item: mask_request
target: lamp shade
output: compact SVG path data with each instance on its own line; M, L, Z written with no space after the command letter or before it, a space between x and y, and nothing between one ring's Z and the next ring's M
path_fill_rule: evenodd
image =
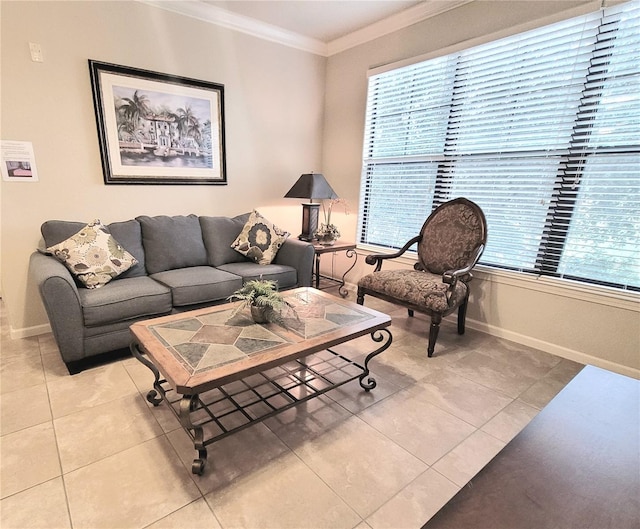
M337 198L337 195L321 173L310 173L308 174L302 174L285 196L285 198L296 198L319 199L332 199Z

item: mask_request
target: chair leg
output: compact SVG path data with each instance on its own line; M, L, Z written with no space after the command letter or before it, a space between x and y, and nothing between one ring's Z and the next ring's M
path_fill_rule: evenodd
M467 311L469 296L469 292L467 288L467 293L463 303L458 307L458 322L457 326L459 335L463 335L465 332L466 313Z
M438 314L432 316L429 334L428 353L428 357L432 357L433 355L439 331L439 327L442 317Z
M357 299L356 297L357 304L362 305L364 305L364 293L362 293L360 289L358 289L357 294Z
M409 317L413 317L414 315L414 310L410 309L408 309L408 315Z

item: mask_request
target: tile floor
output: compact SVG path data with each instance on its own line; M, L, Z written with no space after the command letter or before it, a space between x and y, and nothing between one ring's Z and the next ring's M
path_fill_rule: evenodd
M69 376L51 335L11 341L5 315L1 313L1 405L0 526L4 529L34 527L65 528L277 528L384 529L419 528L463 486L559 392L583 366L573 362L471 330L459 337L452 323L444 322L434 358L426 358L427 318L421 314L409 319L403 309L369 298L365 305L393 315L393 346L369 364L379 385L368 394L352 383L211 445L206 473L199 478L189 471L195 454L190 440L165 405L154 408L144 399L153 379L148 369L131 357ZM369 336L339 347L342 354L358 356L373 349Z

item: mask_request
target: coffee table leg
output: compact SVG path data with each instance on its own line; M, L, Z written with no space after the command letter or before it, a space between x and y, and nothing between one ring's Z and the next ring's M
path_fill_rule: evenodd
M180 402L180 420L184 428L193 431L194 447L198 452L198 458L194 459L192 466L192 473L200 475L204 472L207 459L207 450L204 444L204 433L202 427L194 426L191 420L191 412L195 410L198 402L198 394L193 395L184 395Z
M385 328L371 333L371 336L374 341L379 343L384 341L383 345L374 351L368 354L364 363L364 370L359 378L359 382L362 388L367 392L376 387L377 383L373 377L369 377L365 383L364 379L370 374L368 367L370 360L384 351L389 348L392 342L392 336L390 331Z
M136 343L135 342L130 344L130 351L135 358L150 369L154 375L155 379L153 385L155 389L151 390L147 393L146 398L149 402L155 406L157 406L162 402L162 398L165 393L160 383L160 373L153 363L152 363L141 354ZM162 397L157 397L159 393Z

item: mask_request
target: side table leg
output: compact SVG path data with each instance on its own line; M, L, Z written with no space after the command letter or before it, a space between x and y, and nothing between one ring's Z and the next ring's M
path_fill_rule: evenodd
M319 290L320 276L320 254L316 252L315 257L315 288Z
M149 391L146 396L147 401L156 406L157 406L161 403L164 396L165 396L165 392L160 383L160 374L156 366L142 355L138 347L138 343L132 342L130 345L130 350L133 356L144 365L150 369L154 375L155 379L153 385L154 389ZM157 397L159 393L160 397Z
M192 473L199 475L203 474L207 459L207 450L204 444L204 435L202 427L194 426L191 420L191 412L196 409L198 401L198 394L193 395L184 395L180 402L180 420L184 428L193 431L194 447L198 452L198 457L193 460L192 467Z
M346 276L355 266L357 262L357 254L355 250L351 249L346 251L346 257L350 259L350 258L354 258L352 265L346 270L342 276L340 288L339 286L338 291L343 298L348 297L348 290L345 288Z
M384 351L389 348L392 342L392 337L391 332L387 329L380 329L382 330L375 331L371 333L372 340L376 342L382 342L386 339L385 343L379 348L367 355L364 364L364 370L359 378L359 382L362 388L367 392L376 387L377 383L373 377L369 377L366 382L364 380L370 373L368 366L370 360Z

